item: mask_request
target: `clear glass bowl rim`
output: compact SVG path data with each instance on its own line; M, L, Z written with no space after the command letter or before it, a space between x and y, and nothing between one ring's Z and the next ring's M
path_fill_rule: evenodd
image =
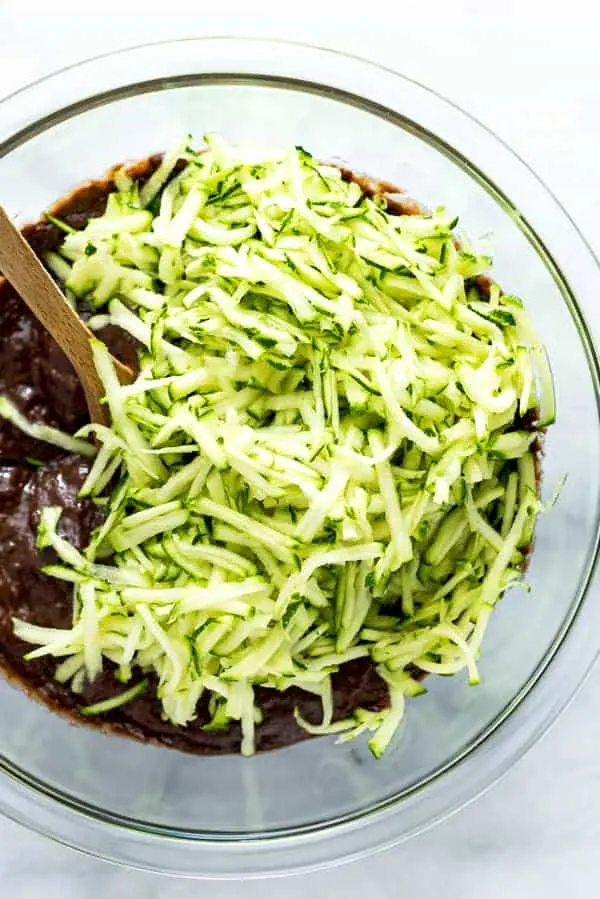
M140 87L194 75L264 76L323 86L414 129L463 168L516 217L520 227L552 273L574 317L585 348L598 403L600 378L596 347L600 340L600 310L594 310L593 298L600 290L600 266L589 245L562 205L526 162L484 124L433 90L384 66L327 48L280 40L226 36L182 38L126 48L69 65L22 88L0 101L0 159L13 148L71 113ZM597 579L598 533L584 588L543 661L522 690L464 752L425 784L405 796L347 820L285 835L266 835L259 840L160 832L111 816L48 790L1 757L0 811L15 821L80 851L133 867L182 876L204 878L245 878L296 873L355 859L405 840L452 814L490 787L539 739L578 690L598 656L600 642L594 636L600 624L600 609L588 600ZM395 95L413 98L420 111L418 120L388 98ZM460 123L460 147L443 135ZM361 77L369 84L368 95L355 91ZM131 84L129 71L146 76ZM494 175L487 176L493 158ZM519 196L518 207L509 197ZM189 71L192 57L196 67Z

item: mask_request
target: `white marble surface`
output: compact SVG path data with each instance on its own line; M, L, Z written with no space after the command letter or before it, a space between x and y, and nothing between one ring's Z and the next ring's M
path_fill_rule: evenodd
M387 12L387 0L368 0L369 19L356 19L334 0L246 3L229 0L210 12L201 0L177 3L177 18L148 10L149 3L104 1L97 4L60 0L42 5L41 0L0 0L0 96L63 64L118 46L189 34L258 34L303 39L372 57L436 88L480 117L528 160L566 205L598 253L600 246L597 209L600 196L600 55L597 42L600 13L589 0L503 0L499 3L470 0L397 0ZM561 899L596 894L600 870L600 754L597 749L600 735L600 669L595 672L549 735L496 787L446 823L400 847L353 865L286 881L254 882L242 888L249 899L342 896L348 899L366 894L394 899L408 892L416 899L444 896L448 899ZM232 883L204 885L119 869L79 855L0 818L0 894L15 899L116 899L123 896L168 899L187 899L209 889L215 899L241 896L242 886Z

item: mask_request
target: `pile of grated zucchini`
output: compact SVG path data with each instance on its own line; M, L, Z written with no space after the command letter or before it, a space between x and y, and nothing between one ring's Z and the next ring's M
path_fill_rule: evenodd
M48 261L73 296L93 305L92 329L114 322L140 342L140 374L132 385L120 386L104 344L93 347L113 427L88 426L77 438L95 436L100 447L81 493L105 507L105 518L82 553L60 536L60 508L43 509L37 545L54 549L60 561L44 570L73 584L73 628L60 631L14 620L16 635L37 646L27 656L60 658L55 676L77 692L110 660L125 692L81 711L90 715L110 711L137 696L154 674L165 719L183 727L195 718L199 700L209 698L210 730L241 722L243 754L251 754L261 713L253 693L257 685L279 691L295 686L322 697L322 723L298 722L313 734L339 733L346 739L371 730L370 749L379 758L403 717L405 698L423 692L418 672L452 675L466 668L470 683L478 683L477 658L491 612L506 588L521 578L539 507L534 441L554 417L552 382L545 354L521 301L491 285L488 298L475 283L492 263L455 234L456 220L443 209L417 215L397 215L301 148L256 156L212 137L199 154L183 144L173 149L142 188L121 169L104 214L69 234ZM380 711L357 709L350 720L333 721L331 675L348 661L368 657L389 688L390 706ZM518 424L530 412L538 431Z

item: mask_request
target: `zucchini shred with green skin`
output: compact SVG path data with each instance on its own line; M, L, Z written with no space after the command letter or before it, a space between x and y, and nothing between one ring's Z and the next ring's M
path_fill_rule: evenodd
M199 700L209 697L212 730L240 722L243 754L251 754L261 713L254 701L255 686L281 691L294 686L321 697L324 717L319 725L295 718L311 734L338 733L343 741L370 730L369 748L379 758L403 718L406 697L425 692L416 672L452 675L466 668L470 684L478 683L477 658L490 614L507 587L521 580L540 506L536 470L539 437L554 415L552 381L545 353L521 301L491 285L487 297L476 285L492 262L474 251L445 210L407 215L391 213L333 166L320 164L301 148L269 153L247 152L209 136L200 154L183 144L170 150L143 187L119 170L104 214L65 236L59 250L46 258L72 296L93 306L92 329L113 323L131 333L140 344L140 373L132 385L119 385L106 347L96 340L92 348L112 418L111 429L89 425L73 439L48 429L38 437L72 447L93 434L99 449L81 493L104 507L105 518L81 553L60 536L60 508L42 509L37 547L54 549L59 561L45 572L73 584L73 628L59 631L14 619L15 635L35 646L27 658L56 657L58 679L76 690L99 675L105 659L114 665L124 693L80 710L85 716L102 715L137 697L154 674L164 717L181 728L194 719ZM356 709L351 719L333 720L331 677L345 662L368 657L389 689L388 709Z

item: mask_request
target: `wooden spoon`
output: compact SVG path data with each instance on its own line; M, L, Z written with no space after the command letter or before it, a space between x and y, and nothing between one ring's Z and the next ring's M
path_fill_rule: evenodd
M107 406L101 403L105 391L94 364L90 342L93 335L69 304L60 290L4 209L0 204L0 270L43 326L50 334L71 362L81 382L90 416L92 422L109 425L109 415ZM129 368L113 358L113 363L120 381L125 384L133 382L134 374Z

